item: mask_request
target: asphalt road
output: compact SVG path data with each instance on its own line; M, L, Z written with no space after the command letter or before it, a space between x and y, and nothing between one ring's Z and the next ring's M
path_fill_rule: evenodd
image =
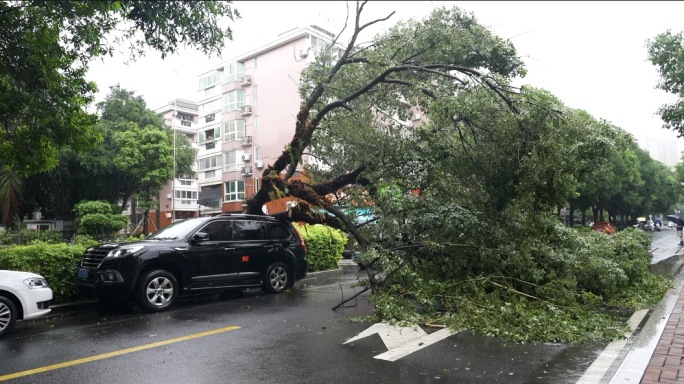
M377 356L388 351L383 336L376 334L345 344L348 340L375 324L366 318L373 310L366 293L337 311L331 308L360 290L357 281L365 275L360 273L341 274L298 282L292 290L280 295L266 295L257 290L246 291L241 297L222 299L215 295L201 296L183 300L170 311L150 315L135 307L116 310L94 307L74 312L57 312L52 316L18 324L14 331L0 342L0 383L237 383L242 384L295 383L575 383L606 346L600 342L578 345L548 344L514 344L466 333L456 334L393 361L379 360ZM664 231L656 236L654 247L671 246L670 232ZM437 329L425 329L428 335Z

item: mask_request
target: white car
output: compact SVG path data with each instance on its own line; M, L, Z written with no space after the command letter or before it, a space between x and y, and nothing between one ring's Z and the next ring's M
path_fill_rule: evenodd
M17 320L29 320L47 314L52 310L49 307L50 303L53 298L53 292L49 287L47 281L41 276L34 273L17 271L0 270L0 338L12 329Z

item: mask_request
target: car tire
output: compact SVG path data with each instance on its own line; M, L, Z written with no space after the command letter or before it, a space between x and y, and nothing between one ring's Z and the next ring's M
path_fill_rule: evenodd
M281 262L276 262L268 266L263 276L262 290L268 293L280 293L290 286L290 274L287 265Z
M179 291L178 282L172 273L164 270L153 270L143 276L137 288L136 297L138 305L144 310L148 312L157 312L165 310L172 306L178 297Z
M14 326L16 322L18 314L16 306L13 301L6 297L0 295L0 337L1 337L10 331Z

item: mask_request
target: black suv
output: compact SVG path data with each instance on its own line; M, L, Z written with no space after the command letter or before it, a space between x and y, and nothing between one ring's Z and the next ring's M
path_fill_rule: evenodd
M206 290L233 290L237 288L260 287L266 292L278 293L293 285L295 281L304 278L307 272L306 246L292 224L268 216L225 214L219 216L195 218L174 223L149 236L145 240L133 242L105 244L89 248L84 252L77 275L80 286L93 289L100 301L111 304L120 303L133 299L145 310L151 312L161 311L170 307L181 294Z

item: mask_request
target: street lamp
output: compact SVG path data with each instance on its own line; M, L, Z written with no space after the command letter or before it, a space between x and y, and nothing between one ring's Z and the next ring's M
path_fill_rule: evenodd
M176 130L175 119L178 115L177 110L177 99L174 99L174 109L172 121L173 139L174 139L173 150L173 167L172 190L172 212L171 223L175 222L175 193L176 171Z

